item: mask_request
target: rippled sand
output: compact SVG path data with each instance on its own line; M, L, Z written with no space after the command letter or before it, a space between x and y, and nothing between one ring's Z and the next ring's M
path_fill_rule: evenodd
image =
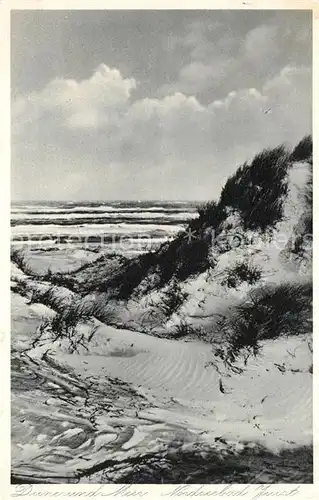
M311 446L312 442L312 376L308 369L313 359L305 336L265 342L261 355L249 361L242 374L232 374L206 365L212 358L211 346L200 342L186 342L169 340L101 325L87 348L69 354L67 345L60 343L34 343L36 328L47 311L45 307L39 304L31 306L18 293L12 293L12 472L13 482L180 482L312 482Z

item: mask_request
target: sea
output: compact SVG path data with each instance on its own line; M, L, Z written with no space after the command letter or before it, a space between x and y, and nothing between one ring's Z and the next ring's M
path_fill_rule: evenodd
M62 248L70 245L82 248L95 248L119 251L123 253L138 253L154 250L164 242L174 238L176 234L184 230L188 222L198 214L197 210L198 202L180 201L132 201L66 202L43 201L39 202L25 202L13 203L11 207L11 244L27 246L31 249L39 249Z

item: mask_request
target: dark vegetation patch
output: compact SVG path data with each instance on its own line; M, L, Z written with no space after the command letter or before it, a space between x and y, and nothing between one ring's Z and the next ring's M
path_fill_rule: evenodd
M313 144L312 137L311 135L307 135L298 143L292 152L290 158L290 160L296 162L307 161L312 160L313 148Z
M186 300L189 294L182 290L181 286L175 278L170 284L166 291L162 294L160 302L156 305L163 313L165 317L169 318L172 314L177 312Z
M95 290L111 276L115 275L120 268L121 272L125 267L126 263L128 263L129 259L117 253L105 253L93 261L87 262L83 264L79 267L71 271L65 272L57 272L53 273L49 268L43 277L42 275L42 280L48 281L53 285L64 287L74 292L85 295L92 290Z
M183 232L172 242L166 243L156 252L143 254L127 262L114 274L110 278L105 280L97 289L101 292L108 292L110 296L118 299L127 300L131 297L134 291L149 274L154 273L158 274L159 280L154 287L158 289L165 285L173 278L182 281L191 276L204 271L209 267L208 256L210 246L209 242L209 238L202 239L190 238L187 233Z
M71 275L74 275L80 272L94 268L96 264L108 262L112 261L116 261L122 264L126 263L129 259L120 254L114 252L112 253L106 253L100 256L96 259L92 261L83 264L79 267L70 272Z
M260 341L267 339L274 339L286 335L302 335L308 333L312 330L312 284L284 283L274 286L268 285L250 292L247 299L241 304L234 307L231 316L222 320L220 326L223 339L223 345L215 350L215 355L219 356L228 366L232 367L238 357L242 356L247 360L251 354L255 356L260 352Z
M27 275L29 276L33 276L33 272L30 266L24 251L22 249L14 248L16 247L11 247L10 256L10 260L17 265L18 268Z
M72 291L76 291L76 283L73 277L69 273L57 272L53 273L49 268L48 270L42 279L46 281L48 281L53 285L54 285L67 288Z
M204 338L203 337L204 333L201 327L192 325L187 322L186 320L182 320L181 322L174 327L172 334L172 338L177 339L188 337Z
M246 163L237 170L235 174L228 179L222 191L219 203L219 206L224 208L228 206L237 210L241 216L244 229L249 229L265 231L269 226L271 227L282 218L283 212L283 203L288 190L287 179L288 168L290 164L289 159L289 154L283 145L273 149L266 149L259 154L255 156L250 165Z
M112 297L119 299L126 300L131 296L136 288L148 274L154 265L155 261L155 254L147 253L127 261L123 265L119 265L118 269L98 286L98 291L108 293Z
M29 292L28 291L28 285L25 280L16 279L12 281L12 283L10 289L12 292L17 294L23 297L27 297Z
M195 219L191 220L189 224L189 227L191 231L199 232L199 234L203 231L208 228L212 228L217 232L221 223L226 219L227 215L224 207L219 203L215 201L211 201L201 205L197 208L199 216Z
M234 267L226 270L226 276L222 283L230 288L235 288L243 282L245 282L251 285L259 281L261 277L261 271L259 268L248 263L237 263Z
M194 446L194 448L186 451L173 448L167 451L163 457L140 457L139 463L130 467L130 471L115 482L126 484L180 484L180 495L185 489L185 484L267 484L272 483L276 484L283 483L298 484L313 483L313 450L311 446L298 447L292 450L283 450L278 454L274 454L264 449L245 448L240 454L226 453L222 455L213 450L205 450Z

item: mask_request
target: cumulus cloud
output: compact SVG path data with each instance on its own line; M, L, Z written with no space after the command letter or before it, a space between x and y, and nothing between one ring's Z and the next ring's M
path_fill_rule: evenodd
M246 36L244 42L244 56L248 61L252 61L258 64L265 62L265 59L270 56L270 57L274 58L279 51L280 46L277 42L278 28L277 26L267 25L261 25L249 31Z
M12 126L13 196L17 198L71 198L75 199L92 198L144 198L207 199L216 197L224 180L241 163L264 147L274 146L281 142L295 143L311 129L311 75L308 67L286 66L259 88L251 87L229 92L222 98L203 104L198 97L179 92L155 98L133 99L132 92L138 84L134 78L124 78L118 70L101 64L87 80L54 79L41 90L19 98L12 105ZM265 110L270 108L272 113L265 114Z
M106 64L101 64L90 78L79 82L69 79L56 79L48 83L42 91L37 93L32 93L25 98L18 98L13 107L13 117L17 119L22 127L49 115L53 116L63 125L70 128L97 128L108 122L109 117L114 111L118 113L130 98L131 91L137 86L134 78L123 78L118 70L109 68Z
M177 43L187 51L189 60L183 63L179 69L177 78L173 81L164 84L159 91L160 95L165 95L170 92L180 91L189 94L196 94L207 103L211 99L212 93L220 96L240 88L255 87L260 88L269 78L274 76L286 65L311 67L311 29L309 21L301 18L298 23L292 23L290 18L284 19L275 17L266 23L255 26L239 36L234 25L229 29L229 25L225 22L212 23L210 19L190 23L184 36L179 39Z

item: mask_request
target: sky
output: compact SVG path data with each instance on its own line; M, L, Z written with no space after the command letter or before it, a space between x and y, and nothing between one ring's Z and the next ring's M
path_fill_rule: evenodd
M250 11L220 10L200 11L12 11L11 20L12 197L13 201L32 200L216 200L225 181L244 161L249 160L263 149L283 143L292 148L305 134L311 133L312 111L312 36L310 11Z

